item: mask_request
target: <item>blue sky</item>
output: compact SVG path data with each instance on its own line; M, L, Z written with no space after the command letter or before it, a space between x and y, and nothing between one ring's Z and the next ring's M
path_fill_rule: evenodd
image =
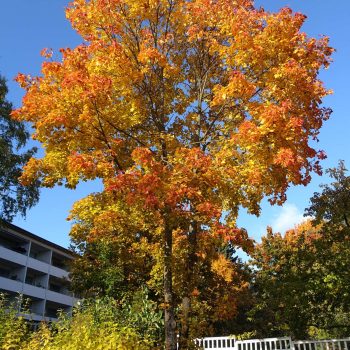
M329 1L323 0L257 0L256 5L275 12L282 7L287 6L308 16L303 29L307 34L317 37L324 35L330 36L332 46L337 50L333 57L334 61L329 69L321 73L321 77L328 88L334 90L334 94L326 98L324 104L332 108L334 112L330 120L325 124L321 133L318 148L325 150L329 158L322 163L325 168L335 166L340 158L350 166L349 140L350 120L348 110L348 105L350 98L350 47L349 43L350 31L349 20L350 0ZM2 3L2 19L0 23L0 73L7 78L10 92L8 98L16 106L20 106L23 92L13 80L18 72L34 75L39 75L42 59L39 53L42 48L50 47L56 50L62 47L74 47L80 43L81 39L71 28L69 22L65 19L64 8L68 4L68 0L10 0ZM98 183L83 183L75 192L59 187L52 189L42 189L40 203L29 211L26 219L16 218L14 223L34 233L63 246L68 246L70 225L66 218L74 201L101 187ZM302 220L302 214L313 192L317 191L319 184L330 181L325 176L319 177L315 175L309 186L292 188L288 192L288 202L282 207L271 207L264 201L261 217L257 218L249 216L242 211L238 224L247 228L252 237L258 239L264 232L267 225L272 225L274 229L283 231Z

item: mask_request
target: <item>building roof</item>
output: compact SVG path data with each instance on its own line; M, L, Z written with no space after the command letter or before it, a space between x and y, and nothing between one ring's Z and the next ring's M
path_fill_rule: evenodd
M8 228L14 231L19 233L24 236L30 239L37 241L46 245L50 247L65 253L73 257L75 256L74 252L66 248L47 240L28 231L13 224L3 220L1 221L0 222L0 227Z

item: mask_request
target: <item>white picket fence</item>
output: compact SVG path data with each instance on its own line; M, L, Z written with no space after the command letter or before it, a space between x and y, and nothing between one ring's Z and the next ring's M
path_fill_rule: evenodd
M196 339L195 342L200 349L207 350L225 349L228 350L350 350L350 338L325 340L310 340L294 341L289 337L242 340L236 340L235 337L208 337L200 339Z
M350 338L346 338L342 339L323 340L301 341L294 341L294 349L297 350L350 350Z
M236 341L236 350L293 350L292 346L292 342L291 338L287 337L282 337L284 338L274 338L256 339L240 341Z
M208 338L197 339L195 340L195 344L200 347L204 350L211 349L229 349L236 350L235 345L235 338L233 337L206 337Z

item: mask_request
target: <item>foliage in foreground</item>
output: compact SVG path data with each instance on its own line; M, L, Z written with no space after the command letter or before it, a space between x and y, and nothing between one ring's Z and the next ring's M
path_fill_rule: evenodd
M59 318L58 322L51 324L42 323L37 330L31 331L30 324L21 317L16 317L18 308L15 304L8 304L4 296L0 296L0 348L4 350L97 350L127 350L136 349L141 350L156 349L157 346L149 334L154 330L154 325L150 332L145 329L145 321L140 311L134 306L129 310L133 312L133 318L125 312L121 312L115 302L109 299L99 300L92 302L87 302L75 310L73 316L69 317L63 314ZM122 320L123 316L129 316L129 318Z
M28 325L22 317L17 317L17 315L21 301L21 299L19 298L11 302L8 301L3 294L0 294L0 349L7 350L12 350L21 349L21 345L23 344L29 333L29 329Z

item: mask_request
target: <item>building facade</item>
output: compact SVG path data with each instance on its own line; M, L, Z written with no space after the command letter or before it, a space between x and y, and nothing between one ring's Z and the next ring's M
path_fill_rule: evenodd
M10 300L16 298L20 293L28 303L29 312L24 316L35 321L53 321L57 319L58 310L62 310L63 312L70 313L77 300L69 290L69 261L73 259L73 254L69 250L62 247L9 223L5 223L0 225L0 293L5 293Z

